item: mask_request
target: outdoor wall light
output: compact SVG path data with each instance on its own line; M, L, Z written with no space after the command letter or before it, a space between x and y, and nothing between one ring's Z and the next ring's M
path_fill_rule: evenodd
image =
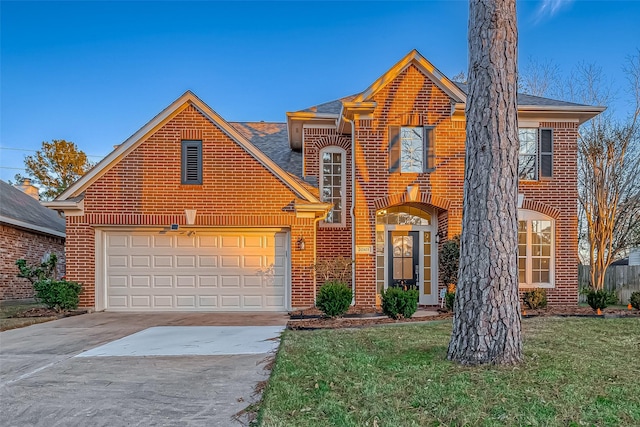
M300 236L297 240L296 245L298 250L300 251L305 250L305 240L303 236Z

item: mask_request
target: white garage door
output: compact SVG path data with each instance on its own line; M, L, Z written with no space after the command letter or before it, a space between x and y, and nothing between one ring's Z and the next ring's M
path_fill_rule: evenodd
M104 236L106 301L106 309L124 311L280 311L287 309L287 258L288 234L279 230L269 231L241 231L235 232L207 230L188 233L130 232L106 232Z

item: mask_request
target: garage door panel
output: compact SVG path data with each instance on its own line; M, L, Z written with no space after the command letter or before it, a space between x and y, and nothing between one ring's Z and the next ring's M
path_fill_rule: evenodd
M218 285L218 276L217 276L198 275L198 286L201 288L216 288Z
M151 257L148 255L132 255L130 258L130 266L133 268L149 268L151 265Z
M198 266L204 268L209 267L216 268L218 265L218 257L213 255L199 255L198 258Z
M174 305L173 300L173 296L169 295L154 295L153 298L153 306L154 308L163 309L169 309L173 307Z
M221 276L220 279L220 284L221 288L239 288L240 286L240 277L238 276Z
M149 295L131 295L130 300L130 304L131 308L141 308L146 309L151 307L151 296Z
M176 287L179 288L195 288L196 281L196 277L194 276L176 276Z
M172 236L162 235L156 235L154 236L153 237L153 247L158 248L168 248L173 247L174 238Z
M231 309L236 309L241 308L240 305L240 296L238 295L222 295L220 298L221 303L220 307L222 308Z
M263 285L263 278L260 276L252 276L244 275L243 278L243 287L246 288L261 288Z
M195 235L165 234L138 232L107 232L105 240L106 300L107 309L140 311L161 310L189 311L193 310L214 311L268 310L280 311L286 308L288 233L274 232L231 232L211 230L197 230Z
M218 237L216 236L198 236L198 247L205 248L217 248L218 246Z
M127 268L129 264L127 255L110 255L107 259L108 267L112 268L117 267Z
M203 308L214 308L218 307L218 298L219 297L211 295L213 296L199 296L199 306Z
M167 275L168 276L156 275L154 276L153 277L153 287L156 288L172 288L173 286L173 276Z
M169 255L154 255L153 258L153 264L154 268L172 268L174 263L173 262L173 256Z
M151 236L134 235L130 237L130 247L135 248L147 248L151 247L151 244L152 236Z
M149 276L131 276L131 287L136 288L150 288L151 282L151 277Z

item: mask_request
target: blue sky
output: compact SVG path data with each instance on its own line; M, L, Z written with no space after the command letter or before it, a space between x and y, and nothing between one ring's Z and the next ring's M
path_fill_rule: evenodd
M43 140L62 139L73 141L97 162L184 92L190 89L228 121L285 121L285 113L362 91L414 47L449 77L467 69L467 1L245 2L180 2L126 1L0 2L0 179L7 181L23 171L23 157L39 149ZM518 0L519 51L521 66L530 59L553 62L566 74L579 62L598 64L623 96L623 62L640 48L640 1Z

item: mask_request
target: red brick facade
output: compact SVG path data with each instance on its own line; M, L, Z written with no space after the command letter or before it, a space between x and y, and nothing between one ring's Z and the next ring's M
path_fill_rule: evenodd
M108 226L143 227L185 223L184 209L197 209L196 226L219 227L281 227L290 231L290 264L291 308L307 307L313 304L320 283L314 276L312 266L315 261L341 256L352 259L355 247L376 247L376 214L382 209L407 204L433 213L432 221L442 242L461 233L465 150L465 120L453 106L461 101L453 99L451 86L434 83L433 77L418 61L412 62L369 92L365 101L358 100L349 119L335 114L337 126L328 125L327 113L314 122L313 113L301 114L302 144L302 176L311 181L320 179L320 153L325 147L338 147L345 152L344 224L316 223L312 217L297 214L295 207L301 200L295 191L238 143L224 130L192 104L180 108L174 116L151 130L121 158L83 190L84 206L80 216L67 216L67 277L83 284L85 290L81 296L81 306L95 305L96 255L95 231ZM547 290L550 304L575 304L577 300L577 142L578 120L548 120L549 114L544 119L526 118L535 127L553 129L553 177L520 182L519 193L524 195L523 208L551 217L555 222L555 262L554 287ZM389 172L389 126L431 126L435 142L435 168L429 173ZM354 285L357 305L369 307L376 305L377 284L376 254L358 253L355 257ZM181 140L202 140L203 185L181 185ZM296 243L302 236L307 243L307 250L296 250ZM415 199L409 200L407 186L419 188ZM340 126L343 120L351 120L346 126ZM350 108L346 101L342 113Z
M196 226L227 227L289 227L293 249L298 238L303 235L306 242L314 242L314 219L297 218L292 206L296 199L295 194L193 106L189 106L157 130L121 161L117 163L87 189L84 198L84 216L67 216L67 278L83 283L80 305L93 307L95 303L95 227L118 225L129 227L164 226L172 223L185 225L184 209L197 209ZM292 288L291 303L294 307L310 306L314 303L312 266L313 250L299 251L291 250L291 282L297 284ZM203 185L181 185L180 167L181 143L183 139L202 139L203 155Z
M355 182L355 245L375 246L375 218L377 210L407 202L406 186L419 186L419 204L438 212L438 231L445 238L450 238L461 233L465 147L465 119L452 119L451 98L415 66L411 65L377 92L372 96L377 105L372 115L360 120L356 115L354 146L356 169L354 179L350 179L351 152L347 145L349 166L347 174L347 209L351 209L351 182ZM540 122L539 127L554 128L554 151L553 178L521 182L519 190L525 197L523 208L536 211L552 217L555 221L555 287L547 290L550 304L575 304L577 300L577 163L577 123L553 122ZM389 173L388 154L388 128L392 126L422 125L435 126L435 170L430 173ZM376 301L376 255L357 254L355 274L356 304L371 307ZM340 255L351 256L351 220L349 216L346 228L320 227L319 232L318 258ZM342 147L342 142L328 129L312 129L306 128L304 141L305 175L318 176L318 152L333 138Z
M45 235L3 224L0 228L0 301L33 298L34 294L32 285L27 279L17 278L18 270L14 262L19 259L26 259L29 264L39 264L45 254L52 253L58 256L58 276L65 275L65 238Z

